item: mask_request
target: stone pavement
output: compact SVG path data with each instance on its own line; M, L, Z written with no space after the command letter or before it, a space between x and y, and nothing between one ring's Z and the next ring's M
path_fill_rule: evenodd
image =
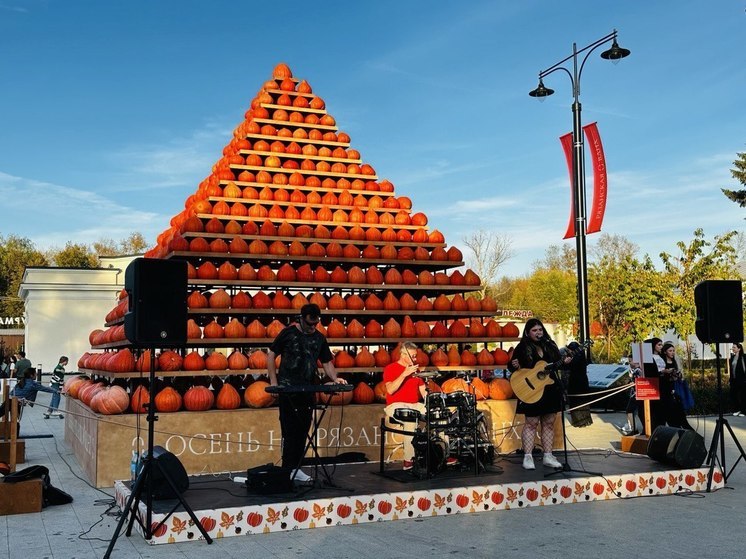
M746 486L746 464L740 462L725 489L709 494L641 498L417 519L220 539L211 545L201 542L149 546L140 535L122 536L116 542L112 558L198 559L259 557L298 558L368 558L375 559L425 557L546 558L636 558L743 557L744 493ZM21 434L54 434L54 438L27 440L25 465L40 464L49 466L52 484L71 494L76 501L69 505L49 507L40 513L0 517L0 559L90 559L102 557L118 521L111 506L113 491L93 489L83 478L80 466L64 441L63 420L41 418L49 395L39 394L41 404L24 412ZM594 414L594 425L579 429L568 427L568 439L573 447L611 449L620 439L614 424L624 421L621 413ZM716 418L690 418L709 446ZM746 444L746 417L726 417L742 444ZM732 466L737 450L726 430L727 465Z

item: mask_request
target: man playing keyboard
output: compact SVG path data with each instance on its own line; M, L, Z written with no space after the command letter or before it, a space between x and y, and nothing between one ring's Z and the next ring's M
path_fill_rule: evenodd
M267 369L271 386L290 386L311 385L318 377L317 361L321 362L324 372L334 383L347 384L344 379L338 378L333 363L333 357L326 339L316 328L320 320L320 308L314 304L306 304L301 309L299 320L284 329L275 339L269 349L267 359ZM278 400L281 429L283 441L282 452L282 467L291 472L291 480L300 483L312 482L312 478L300 469L309 430L312 422L313 415L314 393L279 394ZM276 369L275 359L277 355L282 355L278 373Z

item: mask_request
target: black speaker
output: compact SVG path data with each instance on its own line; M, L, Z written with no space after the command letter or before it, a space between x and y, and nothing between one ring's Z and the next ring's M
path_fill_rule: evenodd
M743 325L743 311L742 288L740 280L707 280L695 285L694 296L696 311L695 331L698 339L704 343L731 343L742 342L744 338Z
M658 426L653 432L648 443L647 454L650 458L659 462L677 466L681 468L697 468L702 464L707 454L703 437L694 431L665 426Z
M255 467L247 470L247 479L246 484L248 491L258 494L267 494L286 493L294 491L293 484L290 478L290 473L287 469L279 467L270 463L265 465Z
M175 455L164 448L160 446L154 446L152 457L154 463L151 465L152 487L152 492L153 498L157 500L177 498L179 495L175 494L166 480L166 474L174 484L179 494L185 493L189 486L189 481L187 473L183 465ZM143 455L148 456L147 452Z
M138 258L131 262L125 272L125 289L128 294L129 303L128 310L124 317L125 337L135 345L144 346L184 345L187 340L187 261Z

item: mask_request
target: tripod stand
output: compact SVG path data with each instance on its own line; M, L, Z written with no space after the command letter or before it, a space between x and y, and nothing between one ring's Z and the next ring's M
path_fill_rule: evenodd
M212 544L212 539L207 533L192 509L184 499L171 477L159 461L153 459L154 439L154 422L158 420L155 414L155 346L150 346L149 401L147 407L148 439L147 454L141 459L142 467L134 483L131 487L131 493L123 510L114 533L105 554L104 559L109 558L122 529L129 515L129 521L126 532L127 537L131 535L134 523L136 520L143 530L145 539L150 540L155 533L175 511L180 504L188 514L208 544ZM154 526L152 521L153 485L154 468L158 468L158 472L161 478L165 480L178 501L165 518ZM145 491L146 518L144 522L137 514L143 491Z
M723 473L725 484L741 459L746 460L746 454L728 422L723 415L722 392L722 382L720 366L720 357L719 344L715 344L717 379L718 409L718 417L706 461L709 466L708 479L706 491L710 493L714 474L715 463L718 462ZM730 470L727 470L725 459L725 439L724 430L726 427L739 452L739 457L734 463ZM718 444L720 448L720 458L718 459L717 452Z
M567 390L565 384L558 375L557 381L559 385L559 395L561 411L561 423L563 443L563 456L562 467L546 474L544 478L560 474L573 473L597 476L603 475L597 472L592 472L585 470L572 468L569 464L568 457L567 438L566 427L565 410L567 406Z

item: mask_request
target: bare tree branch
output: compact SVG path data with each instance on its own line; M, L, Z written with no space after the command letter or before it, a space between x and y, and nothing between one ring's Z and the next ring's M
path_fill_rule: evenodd
M467 260L468 265L478 274L482 282L482 288L481 292L483 297L488 285L493 285L497 279L500 268L513 256L512 246L512 238L506 235L481 229L463 238L463 242L470 250L472 254Z

